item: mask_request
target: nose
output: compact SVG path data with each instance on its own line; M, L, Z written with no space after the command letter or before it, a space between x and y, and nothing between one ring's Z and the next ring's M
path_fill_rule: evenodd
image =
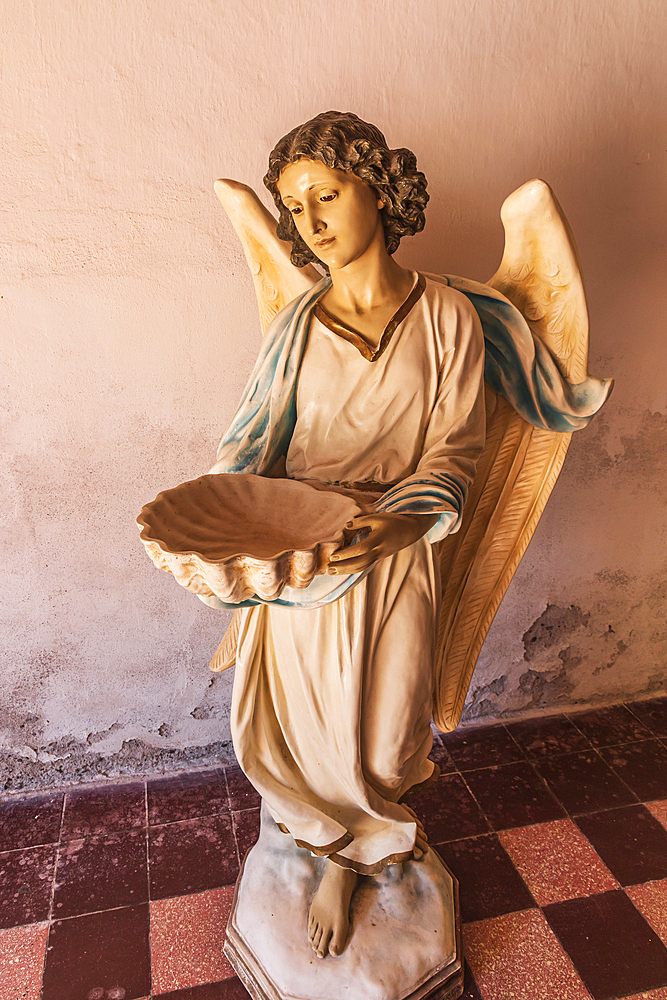
M326 228L326 224L321 218L316 206L308 206L304 208L305 221L309 235L314 236L321 232Z

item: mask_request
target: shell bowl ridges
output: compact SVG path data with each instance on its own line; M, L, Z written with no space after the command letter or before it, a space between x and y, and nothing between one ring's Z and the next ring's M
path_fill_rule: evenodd
M298 589L306 589L316 575L324 573L332 553L343 544L345 523L359 512L359 507L350 497L334 492L318 490L309 485L292 480L264 479L253 475L222 475L203 476L160 493L152 503L145 505L137 520L146 552L157 567L168 572L188 591L204 597L216 597L228 604L236 604L256 596L265 601L276 600L287 586ZM286 513L293 518L301 517L304 526L293 533L295 538L306 535L307 546L283 549L270 555L253 555L252 527L262 536L259 548L266 550L272 524L276 533L276 550L285 542L284 522ZM246 550L213 558L213 549L220 556L220 541L230 520L238 522L234 538L239 537L238 523L248 525L248 544L238 544Z

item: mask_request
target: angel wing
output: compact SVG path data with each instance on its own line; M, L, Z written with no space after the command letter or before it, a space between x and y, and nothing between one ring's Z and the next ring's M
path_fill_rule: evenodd
M525 422L502 397L486 385L487 440L466 505L460 531L441 542L440 562L443 594L434 676L434 719L440 730L451 731L459 723L473 671L490 625L531 538L562 467L571 435L538 429ZM588 316L578 257L570 227L550 187L542 180L532 180L513 192L502 205L501 214L506 236L505 248L499 269L487 284L504 294L522 313L537 336L545 343L556 359L563 375L575 384L587 377L588 337Z
M253 278L259 308L261 329L263 334L274 317L286 304L320 280L321 276L311 264L301 269L292 265L287 244L278 238L276 233L277 221L260 201L253 189L232 179L218 179L214 185L214 189L241 241Z
M467 502L460 531L439 544L443 599L436 654L434 689L434 720L445 731L454 729L459 721L476 661L496 611L531 538L560 471L571 435L540 430L524 421L504 399L486 385L487 440ZM575 242L558 202L545 181L532 180L509 196L500 210L507 238L503 258L489 285L506 296L520 311L557 359L565 376L574 383L584 380L587 373L588 319ZM215 189L241 239L254 278L263 330L280 307L320 278L314 268L298 270L290 263L288 246L277 239L275 221L251 189L234 181L218 181ZM238 611L211 662L211 670L222 670L234 664L240 621Z
M251 187L231 179L218 179L214 185L214 189L240 239L253 278L259 310L261 330L264 334L275 315L289 302L317 282L321 276L313 266L298 268L291 264L289 246L276 236L277 221L263 205ZM211 661L210 669L217 672L231 667L235 662L240 624L240 612L237 611Z

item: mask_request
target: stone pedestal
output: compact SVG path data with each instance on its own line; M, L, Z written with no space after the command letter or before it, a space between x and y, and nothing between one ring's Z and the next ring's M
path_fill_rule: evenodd
M422 1000L455 1000L463 991L463 965L458 904L458 884L432 849L420 860L389 866L379 876L363 878L352 900L350 938L342 956L318 959L310 947L307 935L307 913L327 861L297 847L290 836L282 834L263 805L260 839L247 854L238 880L227 930L225 953L254 1000Z

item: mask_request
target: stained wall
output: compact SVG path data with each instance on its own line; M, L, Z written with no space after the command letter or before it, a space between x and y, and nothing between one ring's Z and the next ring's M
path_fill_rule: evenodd
M382 4L359 0L187 0L7 0L0 29L3 58L0 335L2 565L0 627L2 785L8 788L225 759L232 677L210 675L206 667L227 623L153 568L139 545L134 516L161 489L206 471L253 363L260 339L251 281L233 232L212 194L214 178L233 175L260 189L268 149L292 125L328 108L349 109L381 125L390 143L414 148L431 185L427 229L398 251L403 265L485 279L494 272L502 252L501 202L519 183L539 175L554 187L578 239L591 311L591 371L618 381L602 417L576 437L552 500L493 626L472 685L466 717L484 719L647 695L665 688L667 561L665 551L667 400L665 352L666 7L661 0L474 0L391 0Z

